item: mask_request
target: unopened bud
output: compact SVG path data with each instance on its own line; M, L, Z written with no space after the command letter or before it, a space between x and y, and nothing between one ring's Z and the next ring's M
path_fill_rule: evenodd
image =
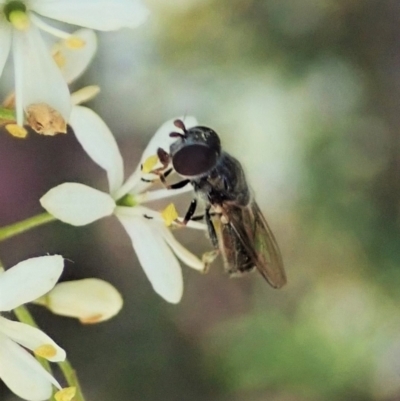
M79 319L82 324L92 324L101 322L109 319L114 316L121 310L123 303L121 295L112 285L105 281L94 278L85 279L60 283L55 286L49 293L35 302L47 307L51 311L56 314L75 318Z

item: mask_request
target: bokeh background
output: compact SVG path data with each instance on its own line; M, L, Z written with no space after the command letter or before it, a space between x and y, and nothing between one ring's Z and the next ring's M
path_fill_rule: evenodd
M280 244L288 276L288 285L280 291L271 289L256 272L240 280L227 278L219 259L208 275L201 275L184 266L185 293L180 305L169 305L153 292L119 223L111 217L78 229L56 222L0 244L0 256L6 267L32 256L61 252L68 260L63 280L97 276L111 282L122 292L125 302L123 311L110 322L86 327L73 320L54 316L38 307L30 307L41 326L67 350L71 361L77 369L88 400L241 401L400 400L400 135L400 2L393 0L178 0L172 2L148 0L152 15L147 24L137 29L99 35L100 49L88 72L74 85L99 84L103 92L89 105L101 115L114 132L124 158L127 175L133 171L148 140L164 121L184 114L195 115L201 124L213 127L220 135L225 149L241 160L254 193ZM4 134L0 135L0 225L6 225L41 212L38 200L49 188L66 181L77 181L106 191L106 174L85 155L72 134L50 138L33 135L21 141ZM187 247L199 254L210 248L207 238L197 231L183 230L176 234ZM0 400L13 401L17 398L0 386ZM178 204L182 214L190 199L190 194Z

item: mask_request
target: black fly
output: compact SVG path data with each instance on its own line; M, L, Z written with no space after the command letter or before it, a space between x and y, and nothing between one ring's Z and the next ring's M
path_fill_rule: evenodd
M162 149L158 150L159 159L166 166L170 160L175 171L185 179L180 186L190 182L199 196L205 203L205 220L207 224L210 238L214 248L219 249L223 257L226 270L232 275L236 275L253 270L255 266L271 286L275 288L281 288L286 282L286 277L280 252L274 236L257 204L252 198L243 170L239 161L221 149L220 139L214 130L207 127L199 126L187 129L181 119L174 122L176 127L181 129L183 133L174 132L169 135L178 139L170 145L169 154ZM193 218L197 203L194 198L185 217L184 223Z

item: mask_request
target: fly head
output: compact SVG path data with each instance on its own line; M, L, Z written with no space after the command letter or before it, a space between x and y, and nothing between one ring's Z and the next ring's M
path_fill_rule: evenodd
M169 135L178 139L170 145L170 155L173 167L178 174L188 177L198 177L206 174L216 166L221 153L221 147L220 140L215 131L207 127L199 126L187 129L181 120L177 120L173 123L184 132L182 133L174 132Z

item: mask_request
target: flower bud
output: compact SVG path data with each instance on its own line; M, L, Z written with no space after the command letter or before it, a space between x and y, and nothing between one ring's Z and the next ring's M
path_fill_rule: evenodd
M77 318L84 324L92 324L101 322L109 319L117 314L122 307L123 303L121 295L112 285L105 281L93 278L64 282L58 284L47 294L34 302L44 306L54 313L59 315Z

